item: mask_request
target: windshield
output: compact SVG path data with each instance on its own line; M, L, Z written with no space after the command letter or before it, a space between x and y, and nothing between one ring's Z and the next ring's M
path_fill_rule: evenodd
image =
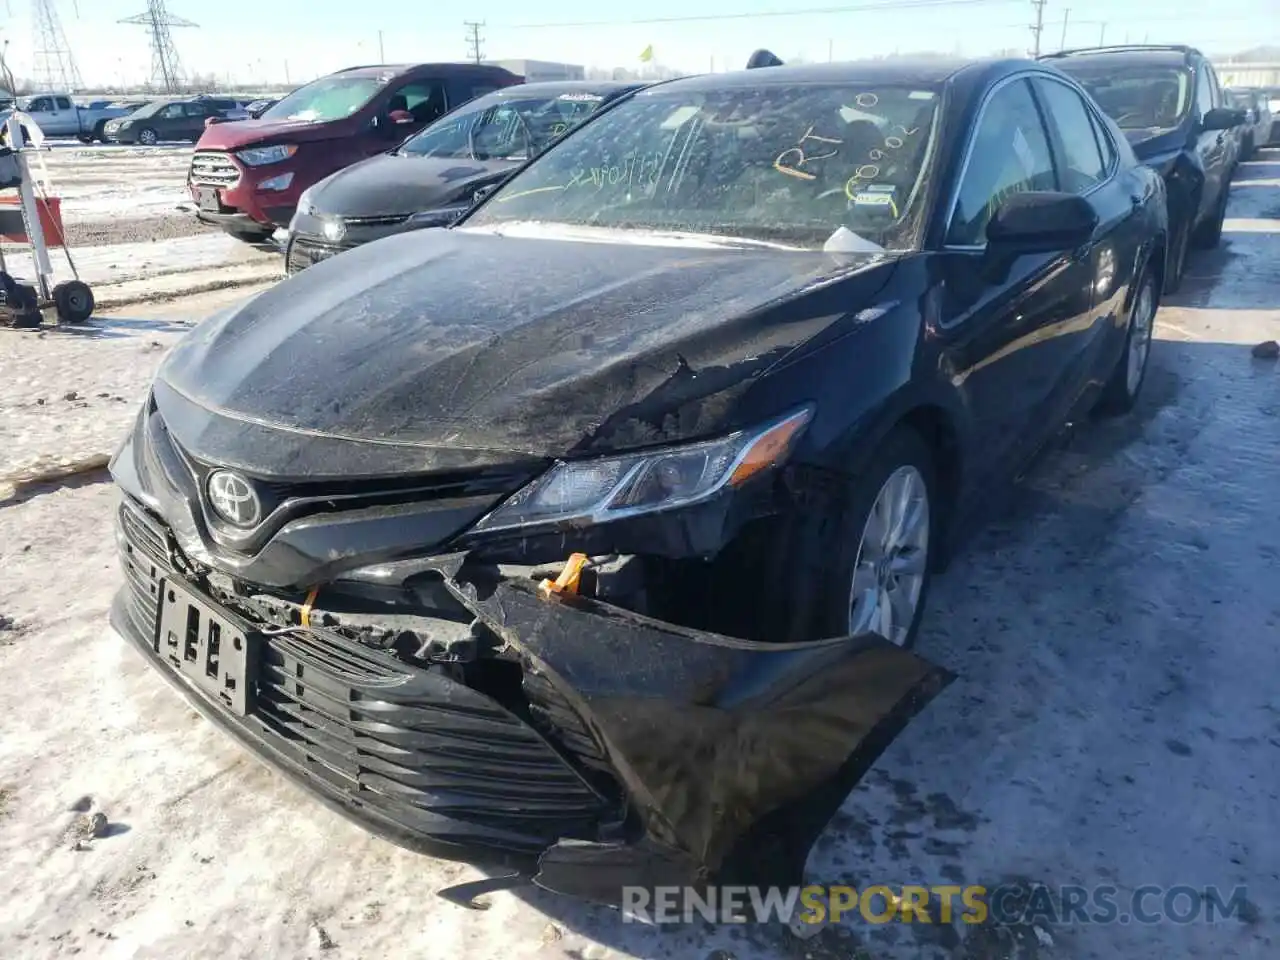
M605 101L601 95L572 93L555 96L517 98L512 96L484 97L432 125L403 144L397 152L404 155L453 158L524 160L545 147L553 139L584 120Z
M382 88L383 84L377 77L367 77L334 76L320 79L298 89L274 105L263 114L262 119L322 122L344 118L361 108Z
M1090 93L1106 113L1123 129L1136 130L1172 128L1178 126L1188 111L1192 95L1191 72L1178 67L1154 67L1142 66L1101 68L1096 65L1074 68L1067 58L1055 64L1076 78Z
M131 115L135 118L143 118L151 116L155 114L165 107L169 105L169 101L160 101L142 105Z
M747 87L682 93L677 90L642 95L620 104L556 145L505 185L465 223L471 227L526 221L629 230L690 233L819 249L838 236L850 235L889 249L912 249L918 242L923 174L928 165L938 95L936 90L905 86L845 84Z

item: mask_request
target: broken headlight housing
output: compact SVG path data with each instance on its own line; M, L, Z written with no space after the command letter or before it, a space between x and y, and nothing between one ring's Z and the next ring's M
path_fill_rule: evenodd
M597 524L641 514L687 506L708 499L726 487L739 486L758 473L785 461L811 417L813 407L806 407L757 428L735 432L723 438L612 457L578 461L560 461L528 485L515 493L479 521L473 531L485 532L550 524Z

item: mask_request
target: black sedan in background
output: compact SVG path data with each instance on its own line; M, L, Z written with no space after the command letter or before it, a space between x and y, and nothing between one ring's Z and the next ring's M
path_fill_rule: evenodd
M163 141L197 141L203 133L208 119L225 117L229 108L223 105L236 103L230 100L217 100L201 97L155 101L145 105L127 116L109 121L104 128L104 135L109 142L152 146Z
M514 169L602 107L645 84L598 81L571 81L523 84L500 90L466 103L413 136L393 150L347 167L305 191L292 221L285 251L287 273L292 273L336 253L375 239L408 230L449 225L471 206L477 191L497 184Z
M1241 145L1231 131L1245 122L1245 112L1234 108L1226 98L1210 61L1194 47L1143 45L1093 48L1066 51L1042 57L1080 82L1124 132L1138 158L1160 172L1166 181L1171 235L1169 269L1165 281L1165 292L1174 292L1180 285L1190 247L1211 248L1219 244L1228 201L1231 178Z
M1067 420L1085 411L1126 412L1141 389L1168 244L1163 184L1076 82L1049 66L1022 60L972 63L894 61L755 69L679 80L638 91L560 138L450 228L386 237L320 263L196 327L169 355L111 471L123 495L117 532L127 580L112 611L115 628L210 719L335 807L397 841L443 855L516 865L512 880L616 904L622 884L798 884L815 837L882 749L950 677L911 652L933 574L951 552L960 518L986 503Z

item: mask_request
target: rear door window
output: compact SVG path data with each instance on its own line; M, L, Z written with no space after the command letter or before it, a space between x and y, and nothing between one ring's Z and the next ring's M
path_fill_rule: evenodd
M1045 118L1056 135L1056 151L1059 159L1058 172L1059 188L1068 192L1083 193L1106 178L1107 167L1097 141L1096 134L1085 103L1076 91L1062 83L1038 77L1034 82L1045 113Z

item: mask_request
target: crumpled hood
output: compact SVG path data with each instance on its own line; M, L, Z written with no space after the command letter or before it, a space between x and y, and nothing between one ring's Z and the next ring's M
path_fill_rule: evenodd
M311 202L316 212L347 217L369 217L408 214L445 204L469 195L476 187L499 178L520 164L513 161L490 161L383 154L365 160L334 173L311 190Z
M313 266L233 310L199 324L169 355L159 374L155 399L179 442L196 456L268 475L354 471L323 451L360 449L361 472L378 473L382 461L426 471L456 464L465 451L471 464L601 452L708 435L734 427L734 399L791 350L867 303L888 279L892 258L875 254L841 255L764 249L583 242L453 229L414 232L370 243ZM813 297L811 309L780 308L798 292L841 281L839 297Z

